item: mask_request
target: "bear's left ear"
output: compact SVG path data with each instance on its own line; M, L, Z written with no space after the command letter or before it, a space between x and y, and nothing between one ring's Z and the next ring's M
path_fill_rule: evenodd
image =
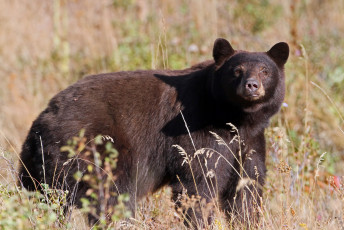
M276 63L279 67L283 67L283 66L287 61L289 54L289 48L288 44L284 42L280 42L280 43L275 44L267 53Z
M217 67L221 66L225 61L226 60L235 53L235 51L227 40L222 38L217 38L214 43L213 52L213 56L215 63Z

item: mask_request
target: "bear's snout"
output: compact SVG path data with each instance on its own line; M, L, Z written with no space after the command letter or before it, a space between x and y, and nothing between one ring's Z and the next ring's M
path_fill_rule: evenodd
M245 100L251 101L255 101L261 98L265 95L265 92L264 87L262 83L259 79L253 77L247 78L249 79L244 80L242 85L241 90L238 91L238 94L242 96Z
M247 80L245 84L245 90L247 95L252 95L253 97L256 93L260 86L260 83L255 79L251 78Z

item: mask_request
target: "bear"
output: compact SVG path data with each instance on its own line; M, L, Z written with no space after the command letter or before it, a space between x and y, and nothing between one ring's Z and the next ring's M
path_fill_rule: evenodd
M85 77L59 93L51 99L47 107L33 123L22 148L18 183L27 189L34 190L39 183L45 182L51 187L70 191L67 198L71 205L81 206L80 198L87 197L86 192L90 186L76 181L73 176L77 169L87 167L84 163L74 164L66 170L65 164L69 160L68 153L61 151L61 147L66 145L68 140L77 135L83 128L88 139L100 134L111 137L114 146L119 152L117 166L114 170L116 191L129 194L128 208L135 213L135 201L165 186L171 187L172 200L181 208L181 194L185 194L189 197L198 197L208 203L215 197L221 209L229 219L234 217L242 222L258 218L266 170L265 160L266 154L264 131L269 124L270 118L279 111L285 95L285 80L284 67L289 57L289 45L284 42L276 43L268 52L252 52L233 49L230 43L222 37L215 40L212 52L213 60L209 60L183 70L143 70L98 74ZM184 209L186 226L201 228L206 225L199 209L194 210ZM114 206L117 202L116 197L110 197L107 207ZM89 214L90 224L98 221L97 217ZM216 191L211 190L209 185L216 187ZM57 179L56 174L64 176Z

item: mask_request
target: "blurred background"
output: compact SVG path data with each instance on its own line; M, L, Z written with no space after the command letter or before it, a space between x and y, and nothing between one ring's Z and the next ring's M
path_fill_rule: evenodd
M235 49L254 51L266 51L276 43L282 41L288 42L291 47L291 56L286 68L286 80L287 84L286 101L288 107L282 110L283 121L288 129L289 138L295 138L304 131L305 125L311 126L312 137L326 150L340 157L344 147L343 120L339 113L343 114L344 62L344 2L333 0L324 1L298 0L281 1L273 0L168 0L164 1L154 0L98 0L76 0L24 1L0 1L0 74L1 78L0 103L0 114L1 146L11 151L19 150L32 122L53 95L70 84L88 74L125 70L160 68L180 69L211 58L213 41L218 37L223 37L229 40ZM310 83L315 82L321 90Z
M181 69L202 61L212 58L212 45L216 38L223 37L230 41L234 49L253 51L268 51L276 42L287 41L291 48L290 58L285 68L287 89L284 107L278 115L273 118L271 126L267 131L268 151L269 156L268 167L271 172L280 168L282 163L291 168L291 186L302 177L301 191L306 191L311 188L316 170L321 171L317 183L321 186L331 186L330 180L344 174L344 105L344 1L332 0L288 0L284 1L272 0L100 0L54 0L44 1L36 0L24 1L14 0L10 1L2 0L0 6L0 139L1 153L7 158L17 162L21 146L33 121L46 106L50 98L65 87L86 75L97 73L141 69ZM0 160L0 172L3 179L8 175L6 163ZM268 182L267 191L274 191L274 186Z

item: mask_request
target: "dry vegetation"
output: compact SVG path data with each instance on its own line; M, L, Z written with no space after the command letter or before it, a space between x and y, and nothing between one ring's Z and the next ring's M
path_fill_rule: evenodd
M291 46L291 55L286 68L286 78L287 88L285 104L280 113L274 117L266 133L268 152L268 174L263 201L259 229L343 229L344 223L344 168L344 122L343 118L344 90L344 2L336 0L321 1L299 0L280 1L274 0L165 0L112 0L78 0L24 1L0 1L0 80L0 229L88 229L83 217L75 212L69 220L62 217L60 211L63 195L55 199L37 196L28 200L28 193L15 186L18 154L31 123L53 95L68 85L88 74L124 70L159 68L183 68L210 58L213 41L218 37L226 37L235 48L256 51L264 51L277 42L286 40ZM182 221L177 215L170 200L170 191L166 188L139 203L137 215L130 222L120 221L115 226L137 229L184 229ZM217 213L212 229L231 229L223 218L221 213Z

